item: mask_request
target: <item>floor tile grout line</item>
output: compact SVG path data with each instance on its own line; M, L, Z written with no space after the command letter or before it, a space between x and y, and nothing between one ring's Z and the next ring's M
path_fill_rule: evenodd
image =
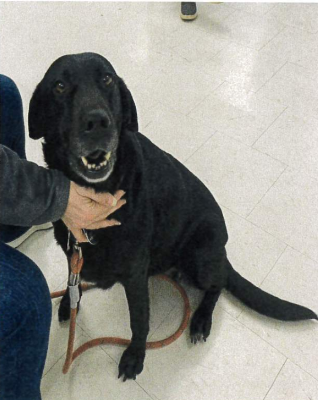
M262 227L256 224L252 221L248 220L245 221L249 222L256 227L260 229L264 232L270 235L277 240L289 247L295 251L311 260L312 262L317 263L318 263L318 260L317 260L313 258L309 255L301 250L294 247L290 244L285 242L284 240L274 235L270 232L266 230ZM233 211L229 209L229 210L233 212Z
M281 253L278 257L271 269L270 269L266 275L262 280L258 286L260 289L262 285L267 278L270 274L275 268L277 264L282 257L286 250L287 250L288 246L287 244Z
M251 220L248 219L237 212L226 206L220 202L219 203L219 204L223 210L224 208L238 217L249 223L258 229L274 238L274 239L287 246L299 253L308 258L315 263L318 263L318 260L315 259L306 253L292 246L291 244L287 243L281 238L275 235L262 227L263 226L258 225Z
M289 62L289 60L286 60L283 64L278 70L274 72L274 74L261 85L255 92L256 95L268 82L284 68Z
M227 40L227 42L228 42L226 46L215 53L212 57L207 59L207 62L213 61L214 59L215 58L221 53L227 49L232 43L232 42Z
M185 116L189 116L190 113L195 109L201 105L209 96L213 95L215 91L219 89L226 81L223 81L202 99L190 110L185 114Z
M284 25L285 25L284 29L283 29L279 32L273 37L270 39L272 40L270 40L259 49L259 51L261 51L267 46L275 39L278 38L276 37L283 33L288 29L288 27L285 23Z
M285 31L288 27L288 25L282 22L278 21L277 21L283 28L277 32L278 33L260 48L252 47L253 46L248 46L244 44L243 46L253 50L260 51L279 35L281 33ZM262 15L255 14L248 11L237 9L235 9L235 12L240 13L240 12L245 14L246 15L261 19L265 16L267 16L266 13ZM230 36L226 36L226 38L234 43L242 45L243 44L239 41L233 40L234 39ZM226 17L223 21L225 21L235 13L232 13Z
M275 4L271 3L274 5L267 11L266 11L264 15L266 15L270 13L273 9L277 8L277 3L273 3Z
M288 168L288 165L285 165L285 167L282 172L281 172L277 178L272 184L266 191L259 200L254 206L251 210L246 216L247 221L248 219L251 215L255 209L261 202L267 194L273 187L278 181L284 173Z
M302 369L300 370L307 374L313 379L318 382L318 378L314 376L309 372L307 371L303 368L296 362L292 360L288 357L287 356L287 360L288 360L300 369Z
M44 373L42 379L48 375L54 367L62 358L66 356L66 350L65 353L58 358L57 361L52 364L52 365L45 374Z
M280 31L272 38L265 44L259 49L259 53L260 52L267 46L278 36L286 30L287 30L288 26L286 24L282 24L284 25L284 28Z
M263 399L264 400L266 400L266 398L268 395L270 391L274 385L277 379L285 365L288 359L289 358L286 358L282 366L276 376L272 384L265 395Z
M218 131L214 131L207 139L207 140L204 141L191 155L187 157L183 163L185 166L186 164L194 155L195 154L212 138L217 132Z
M44 375L43 373L43 377L45 377L53 368L63 357L65 358L67 353L67 349L65 346L65 351L57 360L57 361L52 364L52 365ZM82 332L77 338L78 339L82 337L83 336L83 332L86 333L80 326L79 327L82 331ZM76 341L76 337L75 340Z
M311 72L311 70L309 68L302 65L298 64L294 61L288 61L288 63L296 67L301 68L308 71L310 74ZM315 83L317 84L318 82L318 75L317 73L317 78L308 77L308 79L309 79Z
M248 149L255 151L259 153L268 157L284 166L289 167L289 165L282 161L276 158L271 155L261 151L259 149L252 147L255 144L250 145L245 142L242 141L235 137L230 135L229 133L224 131L221 129L216 129L216 132L220 133L228 138L245 147ZM273 122L262 134L263 135L274 123L281 115L285 110L282 111L282 112ZM255 143L256 143L258 139L254 142Z
M137 384L140 388L142 390L148 395L150 399L155 400L157 399L155 398L151 395L151 394L147 392L143 386L136 380L138 379L136 379L134 380L135 384Z
M250 327L247 325L245 325L243 321L238 319L237 322L243 326L258 337L259 338L280 354L287 359L289 357L277 348L267 340L261 336ZM257 315L261 315L255 311L251 311ZM247 313L247 311L243 309L243 313ZM246 306L247 310L252 310ZM277 322L281 322L283 321L279 321Z
M264 342L269 346L276 351L285 358L285 363L289 357L280 350L278 349L273 345L248 326L244 324L244 322L238 319L237 319L226 310L222 307L220 307L222 310L222 312L225 312L228 316L234 320L246 329L252 333ZM209 367L203 366L202 364L202 367L209 369ZM249 310L251 309L246 306L243 307L245 307ZM242 310L242 313L247 312L244 310ZM310 373L304 370L304 371L308 373L312 376ZM258 315L259 315L257 312L253 311L254 312ZM297 364L296 364L291 360L294 364L298 366ZM314 379L318 380L315 378L314 378Z
M165 322L178 306L179 305L174 305L176 306L171 306L171 309L170 310L160 323L148 338L151 339L153 336L160 328Z

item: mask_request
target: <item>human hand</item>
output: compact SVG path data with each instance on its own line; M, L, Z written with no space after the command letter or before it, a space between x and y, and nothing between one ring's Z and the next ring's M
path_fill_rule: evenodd
M65 224L79 242L89 242L83 233L81 229L98 229L120 225L120 222L114 219L105 219L111 214L126 204L126 200L121 198L124 196L125 192L121 190L117 191L114 196L109 193L97 193L92 189L84 188L71 181L70 189L70 193L67 207L62 219Z

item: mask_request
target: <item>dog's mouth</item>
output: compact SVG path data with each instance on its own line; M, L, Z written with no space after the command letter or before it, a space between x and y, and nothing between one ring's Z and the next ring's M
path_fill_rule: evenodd
M93 152L86 156L82 156L81 159L82 163L87 171L92 173L100 171L106 170L110 160L111 156L111 151L107 152L100 150L98 150Z
M74 171L88 182L95 183L101 182L107 180L111 173L112 173L116 158L115 151L96 150L92 152L83 156L78 157L76 164L72 163Z

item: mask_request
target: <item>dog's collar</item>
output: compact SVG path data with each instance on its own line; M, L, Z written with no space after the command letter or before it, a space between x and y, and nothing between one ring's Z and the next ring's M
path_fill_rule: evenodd
M82 229L82 231L89 243L89 244L94 245L96 245L98 242L93 233L91 230ZM67 251L69 251L71 247L71 240L72 242L73 243L77 243L77 241L74 236L70 230L68 230L68 236L67 247Z

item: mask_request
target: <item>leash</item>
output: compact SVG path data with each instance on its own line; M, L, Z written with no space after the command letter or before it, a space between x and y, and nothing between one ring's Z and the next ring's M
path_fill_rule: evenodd
M69 334L66 358L63 368L63 374L67 373L73 361L85 351L93 347L108 344L120 346L127 346L130 344L131 340L115 337L103 337L90 340L79 347L74 351L75 332L77 312L78 303L80 299L80 286L83 292L94 288L97 286L90 284L80 284L80 274L84 261L80 244L76 241L73 247L73 252L70 265L71 271L68 283L68 287L70 298L70 304L71 312L70 317ZM182 321L177 331L167 338L160 340L146 343L146 349L153 349L165 347L178 339L187 327L190 317L190 306L188 297L184 289L169 277L165 275L158 275L157 278L167 281L173 285L178 291L184 302L184 313ZM66 290L54 292L50 295L52 299L63 296L66 292Z

